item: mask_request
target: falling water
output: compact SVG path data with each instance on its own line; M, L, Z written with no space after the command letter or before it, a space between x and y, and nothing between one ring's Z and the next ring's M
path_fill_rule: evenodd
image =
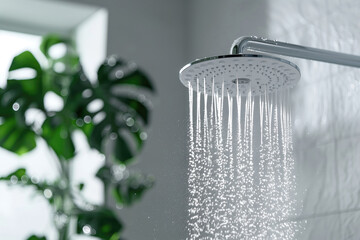
M292 220L296 213L294 161L293 152L291 117L289 105L289 90L283 90L273 93L260 96L252 96L250 90L247 96L241 96L237 90L237 96L231 96L223 87L217 88L212 83L212 95L201 91L201 84L206 85L197 79L196 93L189 85L189 175L188 179L189 197L188 240L257 239L294 239L299 229L298 225Z

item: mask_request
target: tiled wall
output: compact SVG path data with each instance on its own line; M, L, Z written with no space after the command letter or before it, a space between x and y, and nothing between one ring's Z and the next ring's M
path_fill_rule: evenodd
M302 74L301 81L294 91L293 98L293 111L295 139L295 147L297 154L297 173L299 198L303 205L303 210L298 219L304 223L305 228L299 239L360 239L360 90L360 69L345 67L311 61L292 59L300 67ZM300 1L272 0L268 3L269 10L268 37L301 45L316 47L360 55L360 2L356 0L306 0Z

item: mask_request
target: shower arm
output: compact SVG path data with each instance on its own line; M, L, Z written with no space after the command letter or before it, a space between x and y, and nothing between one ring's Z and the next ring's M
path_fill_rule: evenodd
M312 60L354 67L360 67L360 56L325 50L298 45L282 42L256 37L241 37L236 39L232 45L230 52L232 54L252 54L256 53L267 54L274 54L279 55L299 58Z

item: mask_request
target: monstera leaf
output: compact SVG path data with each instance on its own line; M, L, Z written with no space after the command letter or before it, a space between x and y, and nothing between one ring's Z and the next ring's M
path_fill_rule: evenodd
M36 135L32 129L31 126L26 123L25 117L26 109L33 108L43 109L43 99L42 84L41 80L42 76L42 70L39 63L30 52L27 51L20 54L14 58L9 69L10 73L10 78L8 79L6 88L0 90L0 116L1 122L0 129L0 145L4 148L20 155L30 151L36 147L36 143L35 141ZM30 71L29 78L13 78L15 71L19 73L19 71Z
M27 240L46 240L46 237L42 236L33 235L29 237L28 236Z
M75 50L74 43L70 39L64 38L60 36L51 34L44 37L40 47L40 49L45 56L48 62L48 71L46 71L45 82L56 94L66 97L68 94L68 88L71 83L72 76L78 72L80 68L79 57Z
M50 54L50 50L54 45L61 44L65 44L65 47L70 46L71 46L71 43L69 39L61 37L61 36L54 34L51 34L44 36L40 46L41 53L42 52L45 56L46 58L51 59L52 57Z
M92 211L81 211L77 214L78 216L77 225L76 230L77 228L77 233L81 234L85 234L96 237L106 240L115 240L119 239L120 233L123 227L121 222L116 217L112 210L105 208L99 208Z
M25 176L28 180L28 176L26 174L26 169L22 168L20 168L18 169L4 177L0 177L0 181L9 181L13 178L17 179L16 180L16 181L24 177Z
M14 117L5 120L0 126L0 145L4 148L19 155L26 153L32 150L36 147L36 135L29 127L18 124L16 118Z
M39 63L33 55L33 54L28 51L25 51L14 58L10 66L9 71L9 77L6 88L6 92L10 98L6 99L8 104L18 102L21 108L24 103L26 107L27 106L35 103L35 107L42 108L43 104L43 90L42 78L43 72ZM13 78L15 71L19 74L24 75L24 71L27 71L30 78Z
M71 119L70 119L62 113L59 113L55 115L48 117L44 122L42 126L42 132L41 136L45 139L48 145L53 149L57 156L61 159L65 159L67 160L73 158L75 154L75 147L72 138L72 128L73 130Z
M41 46L41 48L48 61L47 68L43 69L32 53L25 51L14 58L9 69L9 76L6 87L0 90L0 146L19 155L29 152L36 147L36 137L39 136L45 139L48 144L54 151L60 159L69 159L75 156L75 149L71 138L72 133L75 129L72 123L73 119L73 115L70 109L65 108L59 113L46 109L44 102L46 93L51 92L55 93L65 101L73 73L79 70L78 57L76 54L72 54L70 50L66 51L64 56L54 60L49 53L50 49L55 45L61 43L65 44L71 50L71 46L68 41L51 35L45 38ZM26 114L29 109L37 109L45 115L46 119L42 125L41 129L34 130L33 123L26 122ZM71 71L56 72L56 64L61 64L64 66L70 66Z
M148 108L145 103L133 96L129 95L125 95L117 90L121 88L132 87L136 87L152 93L154 90L147 76L131 64L122 61L112 57L99 67L98 74L98 81L95 86L91 84L84 74L80 73L75 76L70 87L70 92L67 104L76 108L77 117L83 130L89 139L90 146L102 152L104 143L109 138L113 140L115 144L114 158L121 163L128 163L141 148L146 137L146 133L141 129L148 124L149 112Z

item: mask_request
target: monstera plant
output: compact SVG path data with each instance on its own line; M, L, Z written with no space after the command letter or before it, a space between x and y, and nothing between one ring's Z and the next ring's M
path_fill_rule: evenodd
M84 234L107 240L120 239L123 226L116 209L112 205L129 206L139 199L153 184L152 177L129 170L128 166L142 147L147 136L144 130L149 122L149 106L146 101L146 96L153 93L154 89L148 77L132 63L126 62L111 56L98 68L96 80L90 81L84 72L72 41L51 34L43 38L40 50L44 56L41 65L31 52L26 51L14 57L12 61L6 86L0 90L0 147L19 155L27 154L37 147L37 143L41 138L46 143L58 163L60 173L58 179L50 182L34 180L34 176L29 176L25 168L18 169L0 178L0 180L31 188L46 198L54 211L54 223L58 231L60 240L69 239L72 234ZM80 132L85 135L89 146L106 156L106 164L98 170L96 177L104 183L104 203L100 206L89 203L82 195L83 183L75 185L71 177L72 162L77 153L74 132ZM55 110L46 106L45 97L50 93L57 96L62 102L61 107ZM52 48L61 46L66 50L62 56L53 57ZM36 113L36 121L29 121L28 116L31 111ZM28 72L27 77L17 78L19 71ZM33 240L47 238L33 235L27 238ZM108 200L112 197L113 201Z

